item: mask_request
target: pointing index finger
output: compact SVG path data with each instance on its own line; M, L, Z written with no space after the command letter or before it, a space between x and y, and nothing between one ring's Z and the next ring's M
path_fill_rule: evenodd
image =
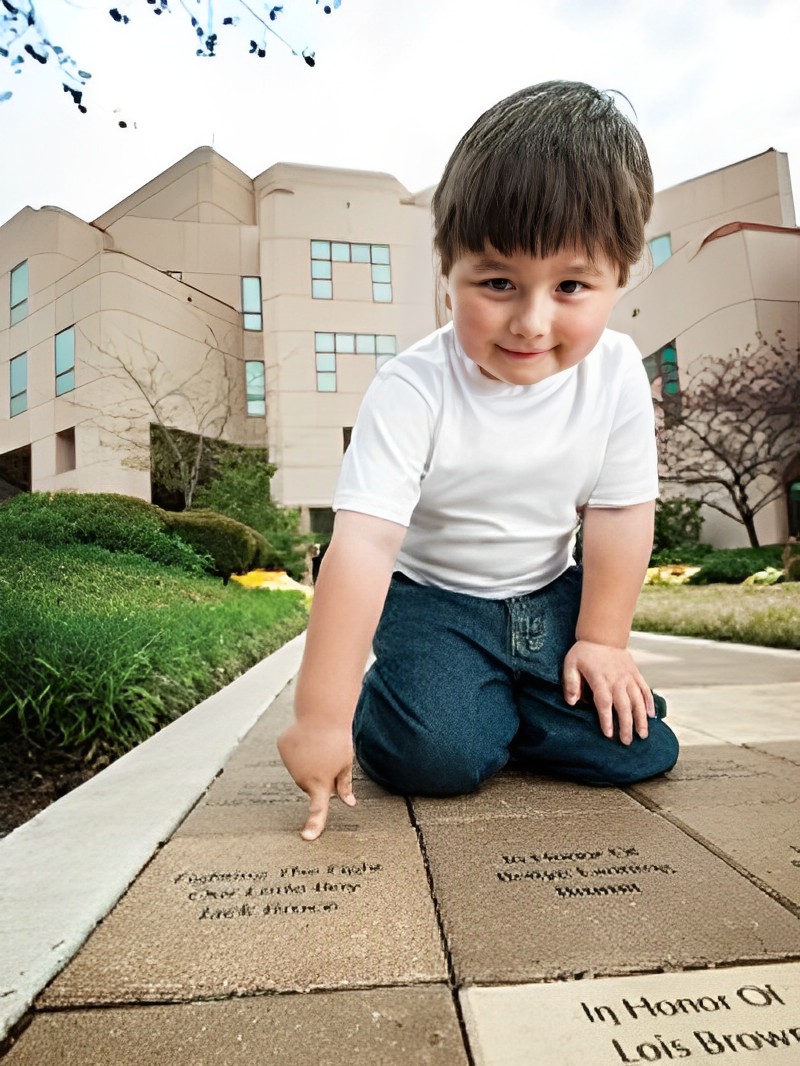
M310 802L309 813L305 825L301 831L301 836L306 840L313 840L318 838L326 827L330 799L328 789L320 788L310 792Z

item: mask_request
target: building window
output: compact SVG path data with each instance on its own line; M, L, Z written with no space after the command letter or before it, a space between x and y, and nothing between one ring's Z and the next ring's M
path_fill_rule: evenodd
M312 297L318 299L332 299L332 263L338 262L370 264L373 302L392 302L393 297L391 278L390 249L388 245L319 240L311 240L311 275Z
M262 361L246 361L245 367L246 371L247 416L265 416L266 412L265 377L265 369Z
M244 330L261 331L263 327L261 287L261 278L256 276L241 277L241 291L243 322Z
M75 386L75 342L74 325L56 335L55 340L55 390L57 396L73 390Z
M335 333L315 333L315 349L316 387L318 392L335 392L337 387L335 343Z
M375 357L376 371L396 354L396 337L392 335L381 335L354 333L315 333L316 370L317 374L317 392L336 392L336 356L342 354L366 355Z
M28 262L25 261L11 270L10 279L10 325L15 324L27 316L28 310L29 281L28 272Z
M56 448L55 462L56 475L74 470L76 465L75 429L73 427L66 430L56 433Z
M668 423L672 423L680 419L681 409L680 384L677 353L675 341L671 341L656 352L643 360L651 385L659 381L660 387L661 399L665 417Z
M671 239L669 234L664 234L651 239L647 243L652 259L653 267L656 268L669 259L672 253L671 244Z
M12 417L27 410L28 405L27 388L27 352L11 359L9 364L10 376L10 416Z

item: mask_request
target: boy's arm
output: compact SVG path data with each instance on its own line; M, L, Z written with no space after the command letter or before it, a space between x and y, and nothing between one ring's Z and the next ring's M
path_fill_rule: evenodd
M614 730L612 710L616 712L620 739L625 745L631 743L634 727L639 737L647 737L647 718L655 715L652 694L627 649L632 619L652 548L655 502L649 502L622 508L586 508L583 521L583 589L575 643L565 659L563 674L563 688L566 701L573 706L580 698L584 682L590 687L603 733L612 738Z
M393 571L395 559L407 531L403 525L350 511L337 512L333 536L320 568L309 621L305 650L298 678L295 700L295 722L280 736L277 749L296 783L310 796L309 814L301 835L313 841L325 828L330 798L334 793L351 806L356 802L352 790L352 721L364 670Z

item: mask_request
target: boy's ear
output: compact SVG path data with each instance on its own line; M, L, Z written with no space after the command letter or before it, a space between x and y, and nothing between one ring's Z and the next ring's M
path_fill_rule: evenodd
M449 291L445 291L445 306L448 310L452 311L452 305L450 296Z

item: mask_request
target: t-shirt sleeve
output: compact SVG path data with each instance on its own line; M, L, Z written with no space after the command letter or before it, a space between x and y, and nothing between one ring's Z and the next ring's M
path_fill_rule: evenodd
M350 510L389 520L407 527L420 496L420 487L430 459L435 423L434 407L424 389L402 374L389 372L378 375L368 389L362 402L349 446L345 454L333 502L333 510Z
M654 500L659 495L657 454L654 411L649 381L639 353L632 342L625 352L624 369L620 382L618 400L601 471L588 501L588 506L623 507Z

